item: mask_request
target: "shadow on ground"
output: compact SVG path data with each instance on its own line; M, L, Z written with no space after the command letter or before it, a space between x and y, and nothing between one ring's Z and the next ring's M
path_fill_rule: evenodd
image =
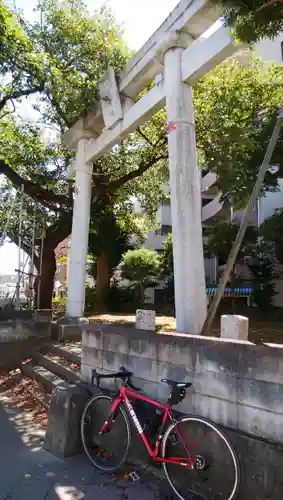
M149 473L136 469L141 479L133 484L123 472L113 475L100 473L90 466L86 458L81 456L63 460L59 459L42 449L44 431L35 423L33 414L31 410L17 408L3 393L0 398L0 500L138 500L142 499L151 500L174 500L165 482Z

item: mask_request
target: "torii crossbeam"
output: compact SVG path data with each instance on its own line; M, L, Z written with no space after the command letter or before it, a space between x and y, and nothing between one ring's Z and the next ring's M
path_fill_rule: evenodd
M208 38L202 36L220 16L221 12L205 0L181 0L162 25L137 53L118 76L109 67L100 83L100 94L102 99L94 104L86 117L82 118L65 134L64 141L67 146L76 150L76 159L73 166L75 177L75 191L68 285L67 318L81 318L84 313L85 280L91 197L92 162L101 156L128 134L135 130L166 104L167 110L167 120L171 125L168 138L174 267L177 332L200 333L206 316L206 295L201 216L200 173L197 166L194 115L192 101L192 86L208 71L235 53L239 48L230 37L227 29L223 25ZM155 86L136 102L137 95L155 78Z

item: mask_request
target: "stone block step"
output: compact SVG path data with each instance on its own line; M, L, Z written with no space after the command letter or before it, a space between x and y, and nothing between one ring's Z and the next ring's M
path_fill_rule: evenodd
M53 353L55 355L63 358L68 361L77 365L81 365L81 350L82 350L80 342L66 343L65 344L59 343L50 342L50 343L44 345L38 350L43 354Z
M69 363L64 360L58 359L58 356L52 356L52 353L43 354L40 352L35 352L34 358L39 366L43 367L62 379L68 382L72 383L76 383L80 381L80 370L79 366L77 369L71 367L70 363Z
M46 389L51 394L53 389L65 381L60 377L54 373L42 366L34 364L30 362L21 364L21 369L24 374L25 375L41 383Z

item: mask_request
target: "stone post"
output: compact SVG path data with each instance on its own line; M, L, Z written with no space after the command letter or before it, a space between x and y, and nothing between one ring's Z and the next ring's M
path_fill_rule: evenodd
M170 179L171 208L175 289L176 327L177 332L200 334L206 315L206 292L203 247L201 213L201 177L197 165L195 130L193 106L192 101L192 87L182 82L182 68L181 59L183 51L187 46L188 40L185 35L174 32L168 34L159 48L159 57L164 57L164 74L167 112Z
M248 341L249 323L248 318L240 315L221 315L221 338L231 339L236 340L241 340Z
M136 311L136 320L135 325L136 329L155 331L155 325L156 315L155 311L151 310L147 310L139 309L137 310Z
M75 166L75 179L74 202L72 227L69 265L68 284L68 289L66 315L69 318L78 318L84 316L85 287L86 265L88 246L89 225L91 197L92 175L92 164L85 163L85 149L88 139L79 139L77 146L77 150Z

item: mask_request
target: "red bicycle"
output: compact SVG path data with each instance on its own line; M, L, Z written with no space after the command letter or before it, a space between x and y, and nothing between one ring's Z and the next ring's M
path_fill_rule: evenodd
M144 395L131 381L132 373L122 368L118 373L103 375L93 370L92 384L95 378L98 389L102 379L121 379L122 384L117 394L113 398L103 393L92 397L88 402L83 413L81 423L81 433L84 450L94 466L105 472L112 472L122 466L126 461L130 451L132 435L129 417L132 421L151 459L155 462L162 464L167 479L175 494L182 500L214 500L218 499L231 500L236 498L240 482L240 470L237 456L228 438L217 426L205 418L193 416L177 417L172 410L172 406L181 402L186 396L186 390L193 384L185 382L179 382L168 379L161 380L168 385L171 391L167 404L163 404Z

